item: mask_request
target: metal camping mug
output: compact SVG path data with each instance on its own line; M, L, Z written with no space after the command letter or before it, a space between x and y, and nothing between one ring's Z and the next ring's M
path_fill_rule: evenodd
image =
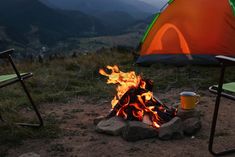
M197 94L193 92L183 91L185 92L181 92L180 94L181 104L181 108L186 110L193 109L194 109L199 102L200 100L200 95Z

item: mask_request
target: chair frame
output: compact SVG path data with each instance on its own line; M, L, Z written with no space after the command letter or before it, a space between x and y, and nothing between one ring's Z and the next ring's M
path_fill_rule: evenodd
M215 104L214 112L213 116L211 129L209 141L208 149L211 154L215 156L219 156L226 155L233 153L235 153L235 148L219 152L215 152L213 149L214 139L216 128L217 121L219 109L220 101L222 96L224 96L228 98L233 100L233 98L232 97L228 97L225 95L224 95L222 91L223 91L222 87L223 87L225 71L226 71L226 67L231 66L235 66L235 58L223 56L216 56L216 58L220 63L221 67L220 78L219 80L217 92L216 92L217 96ZM215 93L215 91L208 89L212 92Z
M43 125L43 120L40 113L37 108L37 107L34 102L24 82L24 80L34 75L32 73L28 73L24 76L21 76L17 68L16 67L11 55L12 52L14 52L14 49L10 49L2 52L0 52L0 58L5 59L7 59L10 63L17 77L18 78L11 81L5 83L1 85L0 84L0 88L2 88L15 83L20 82L21 85L24 91L25 92L28 99L37 117L38 121L38 123L15 123L21 126L34 127L42 127ZM0 112L0 120L5 121Z

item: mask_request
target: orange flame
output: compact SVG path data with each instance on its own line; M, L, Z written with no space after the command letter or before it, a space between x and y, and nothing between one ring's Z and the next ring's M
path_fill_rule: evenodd
M111 70L111 74L107 74L103 69L100 69L99 72L100 74L108 77L107 83L110 84L118 84L118 87L116 88L117 92L117 96L115 96L111 103L112 104L112 108L114 108L116 104L117 104L119 100L129 89L133 87L137 87L139 85L141 78L141 77L136 75L134 71L128 72L130 73L125 73L119 70L118 66L116 65L112 66L107 66L107 69Z
M131 119L128 117L132 117L136 120L143 121L145 115L148 115L150 119L152 122L152 126L156 128L159 128L162 123L166 121L165 119L160 116L159 115L160 112L165 113L164 117L175 115L173 112L173 114L167 113L167 107L162 104L161 104L153 97L153 93L147 89L147 81L143 80L141 76L137 75L134 71L128 72L127 73L120 71L117 65L113 65L115 66L107 66L107 69L111 71L109 75L104 69L100 69L99 72L100 74L105 76L108 77L107 84L117 84L117 89L116 87L117 93L116 95L113 99L111 103L112 105L112 111L116 113L114 114L117 116L123 117L125 119ZM127 96L125 96L129 91L133 90L135 90L134 94L130 92Z

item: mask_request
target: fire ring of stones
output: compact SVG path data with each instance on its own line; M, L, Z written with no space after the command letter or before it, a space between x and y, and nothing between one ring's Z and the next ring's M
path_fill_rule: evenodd
M102 117L97 117L94 121L95 126L96 124L96 130L98 133L102 133L115 136L121 136L124 140L128 141L133 142L140 140L151 138L158 138L162 140L178 139L182 139L185 136L192 136L196 134L201 128L200 112L196 109L189 110L185 110L179 109L176 116L168 122L160 126L160 128L154 128L150 125L140 121L132 121L124 120L123 118L116 116L110 118Z
M133 71L127 73L120 71L118 66L107 66L107 70L102 69L98 70L101 75L108 77L107 84L117 84L117 93L113 99L111 103L112 109L109 114L105 117L99 117L93 121L96 125L96 132L117 136L121 135L124 140L131 141L136 141L148 138L158 137L163 140L176 139L180 139L184 137L184 135L193 135L201 129L200 113L195 109L189 110L185 110L179 109L175 107L169 107L163 103L158 99L154 97L153 92L153 81L147 79L143 79L142 76L138 75Z

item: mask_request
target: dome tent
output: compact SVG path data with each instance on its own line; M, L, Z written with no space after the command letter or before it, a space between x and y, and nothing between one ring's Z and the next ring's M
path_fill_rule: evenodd
M235 0L169 0L168 2L159 13L157 13L153 21L148 28L141 41L139 46L140 56L136 62L140 64L148 64L160 62L168 63L185 64L189 63L192 64L208 64L217 62L216 61L213 56L220 55L235 56Z

